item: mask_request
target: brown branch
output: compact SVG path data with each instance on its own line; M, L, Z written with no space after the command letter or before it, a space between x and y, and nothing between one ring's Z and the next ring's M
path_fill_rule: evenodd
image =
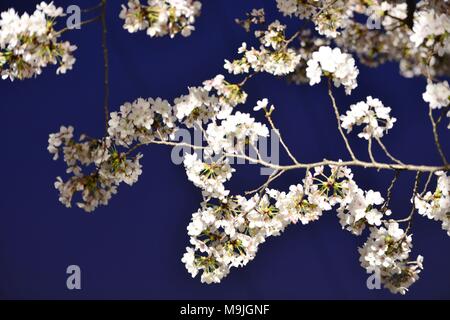
M328 94L331 100L335 115L337 121L338 129L344 141L346 147L352 159L352 160L357 161L356 157L343 130L341 126L340 119L340 115L339 110L337 106L336 101L333 95L332 91L332 87L331 78L329 78L328 81Z
M448 163L448 162L444 152L440 143L438 130L437 127L437 123L434 118L432 111L432 109L430 106L429 111L429 116L432 126L434 138L434 141L440 156L445 166L446 165L447 167Z
M101 15L102 27L102 46L103 50L104 68L104 106L105 124L105 128L106 134L108 130L109 110L109 96L110 92L109 87L109 60L108 56L107 37L107 25L106 18L107 0L102 0L101 5L102 3L102 11Z
M224 153L223 155L227 157L244 159L252 163L259 164L265 167L277 170L283 170L308 169L320 166L325 166L330 165L338 167L344 167L342 166L353 167L373 168L381 170L397 170L426 172L445 171L450 171L450 166L429 166L423 165L403 164L405 165L382 163L375 163L358 160L347 161L325 160L317 162L307 163L301 163L289 165L282 165L266 162L268 161L253 158L243 154L236 154ZM181 142L166 141L154 140L147 144L154 144L171 146L188 147L194 150L203 150L207 147L201 146L197 146L192 144Z
M396 158L389 152L387 148L381 140L381 139L377 137L376 140L379 145L389 159L399 164L403 165L403 162L402 162Z
M401 171L397 170L396 170L393 178L387 190L387 196L386 200L383 205L381 210L383 211L387 210L388 207L390 203L392 196L392 192L396 182L397 182L399 176Z

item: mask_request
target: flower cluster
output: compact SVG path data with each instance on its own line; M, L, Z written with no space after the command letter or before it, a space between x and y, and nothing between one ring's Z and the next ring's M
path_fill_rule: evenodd
M270 134L267 126L258 122L247 113L242 113L238 111L234 114L229 116L218 124L217 122L212 122L207 126L206 135L206 139L208 142L208 146L214 153L218 154L223 151L230 154L244 154L246 146L251 146L255 147L259 137L266 137Z
M339 29L346 28L350 22L353 15L353 1L343 0L306 0L302 1L292 0L277 0L277 8L286 16L296 16L301 19L310 19L315 23L315 28L320 34L330 38L334 38L339 35Z
M128 6L123 5L120 14L120 18L125 20L123 27L130 33L145 30L150 37L160 37L168 35L172 38L179 33L186 37L190 35L194 28L195 19L200 15L201 6L201 2L192 0L148 0L146 5L142 5L140 0L128 0Z
M412 239L411 235L407 235L399 226L397 222L392 221L383 223L385 225L378 228L372 226L370 235L363 247L359 248L361 266L366 269L368 273L375 273L379 275L382 284L393 293L398 293L405 294L409 287L419 278L419 274L423 267L423 257L419 255L415 261L408 261L412 246Z
M239 86L225 81L221 74L212 79L205 81L203 87L189 88L189 93L174 99L174 105L160 98L138 99L131 103L124 103L118 112L111 112L106 137L102 139L95 139L82 136L78 142L73 138L73 127L61 127L60 132L50 135L48 150L56 161L62 151L68 172L71 176L65 183L59 176L55 185L60 193L60 201L70 208L75 192L81 192L83 200L76 205L87 211L92 211L99 205L106 205L113 194L117 192L117 186L124 182L130 185L136 182L141 173L140 154L130 157L135 148L141 145L159 142L174 142L175 134L180 126L200 129L207 133L206 139L210 144L207 149L209 162L203 162L197 158L196 154L185 156L184 163L189 180L202 189L205 197L224 199L229 193L222 184L230 179L233 171L226 158L212 161L213 156L225 152L236 154L245 152L246 145L255 146L258 138L269 134L267 127L251 118L249 114L239 112L232 114L234 106L245 101L246 95ZM209 125L205 131L203 125Z
M432 9L428 10L421 10L416 13L413 30L413 32L410 36L410 39L416 47L423 45L429 47L433 47L440 56L450 52L450 39L449 35L450 31L450 17L446 13L439 14Z
M424 101L429 103L430 108L435 109L439 109L450 105L450 89L449 85L447 81L435 83L430 83L427 85L426 90L423 94ZM447 114L448 117L450 117L450 110ZM448 127L450 130L450 123Z
M307 63L306 74L310 81L310 86L321 82L321 75L329 76L333 81L336 87L343 85L347 94L350 94L352 90L357 87L356 79L359 73L354 60L351 55L344 53L343 54L339 48L333 48L327 46L323 46L313 53L311 58Z
M232 61L225 60L224 68L233 74L238 74L249 73L252 68L254 72L267 72L274 75L285 75L293 72L300 61L300 57L294 49L288 48L289 40L285 36L285 32L286 26L277 21L275 21L268 26L267 30L262 31L258 30L255 34L261 44L259 50L252 47L249 50L245 41L238 50L238 54L243 56L239 59Z
M203 196L206 198L213 198L224 199L229 194L229 190L225 190L223 183L230 179L234 170L229 164L229 160L223 157L216 161L206 162L199 161L197 154L193 153L184 155L184 164L188 178L196 186L203 190Z
M117 145L126 146L131 146L136 140L140 143L148 143L157 138L164 140L174 137L176 119L173 115L173 109L167 101L159 98L155 99L144 99L140 98L132 103L126 103L120 107L120 111L111 113L109 122L108 131L109 136L114 140Z
M424 196L418 195L414 199L415 206L419 213L420 214L429 218L430 219L442 222L442 228L447 231L447 232L450 237L450 177L445 174L446 173L440 171L435 173L438 177L436 190L434 192L428 191Z
M53 155L55 160L59 158L59 153L62 152L64 156L64 161L67 166L67 172L73 176L66 181L59 177L55 183L55 187L60 193L59 201L67 207L71 207L73 197L75 193L80 192L82 197L82 201L77 202L77 206L88 212L95 210L100 205L106 205L113 194L117 193L117 186L123 182L129 185L133 185L137 181L139 176L142 172L139 161L143 155L139 154L129 160L126 153L119 153L113 146L109 137L101 140L88 138L81 136L78 143L74 138L73 131L73 127L65 127L63 125L58 133L50 134L48 150ZM83 167L87 168L88 172L83 172Z
M404 294L418 278L423 266L423 256L411 261L412 237L409 233L412 215L402 220L386 219L392 213L388 207L394 180L388 190L387 201L378 190L364 190L355 182L353 172L340 161L322 161L326 166L298 163L281 139L281 143L295 165L266 166L278 169L260 188L242 195L234 195L226 186L235 171L229 159L239 158L265 165L258 150L259 138L270 136L266 125L255 120L250 113L235 111L235 107L246 102L248 96L241 88L255 73L266 72L276 76L285 76L297 83L318 84L325 77L337 87L343 86L348 95L356 88L359 71L351 54L355 53L363 64L376 66L387 61L398 61L402 75L409 77L425 74L429 80L423 98L432 109L447 109L450 101L450 88L447 81L432 82L450 72L448 61L450 54L450 20L448 16L448 1L422 0L416 4L414 15L406 2L395 0L276 0L278 8L284 15L313 21L317 33L301 29L287 39L287 26L277 20L267 25L263 9L250 11L244 20L235 20L249 32L254 25L265 25L254 33L259 43L256 48L243 43L237 51L241 58L225 62L224 68L233 75L246 74L245 78L238 84L226 81L223 75L218 75L169 102L160 98L139 99L122 105L119 110L110 114L105 138L97 139L85 136L75 139L73 127L61 127L59 132L50 135L48 149L56 161L62 154L69 179L56 178L55 187L60 192L59 201L69 208L73 203L88 212L107 204L122 183L135 184L142 172L141 155L135 151L143 145L154 144L191 147L197 151L184 153L183 163L188 179L202 191L203 200L187 227L190 244L182 258L186 268L193 277L201 273L201 282L218 283L234 268L242 267L255 258L259 246L272 236L278 236L291 224L309 224L334 209L341 227L356 236L370 231L367 241L359 250L361 266L369 273L376 272L384 286L392 292ZM55 19L63 15L62 9L42 2L33 15L18 16L13 9L0 15L0 69L4 78L27 78L40 73L47 64L60 64L58 73L71 68L75 60L71 54L75 47L56 41L61 34L54 30ZM144 29L150 37L190 35L202 4L194 0L148 0L145 6L138 0L129 0L120 13L125 28L131 33ZM368 96L366 100L355 104L339 119L341 126L349 132L356 126L364 126L358 136L367 140L377 139L391 160L395 160L379 140L392 128L396 120L379 99ZM450 177L439 170L436 190L416 194L416 181L413 202L419 214L440 222L450 237ZM305 177L284 191L269 188L269 184L286 170L306 168ZM199 146L175 141L176 133L182 127L201 132L205 139ZM258 100L253 111L263 110L272 128L280 135L270 117L275 107L266 99ZM411 170L420 167L397 162L397 167ZM373 161L369 167L382 168L390 166ZM347 163L364 166L370 163L354 160ZM255 150L258 158L245 155L250 150ZM356 15L370 18L364 25ZM404 231L399 222L409 223ZM298 39L297 47L290 45Z
M25 13L20 16L13 8L1 13L0 20L0 71L3 79L27 79L41 74L43 68L49 65L58 65L57 74L64 73L68 70L71 70L75 62L73 54L77 47L67 42L59 42L60 34L54 28L57 18L64 16L63 9L55 7L52 2L49 4L43 2L38 4L33 14Z
M319 219L323 212L331 210L333 206L337 206L338 215L342 227L359 236L366 225L371 226L372 233L367 243L361 251L363 267L369 270L383 266L383 280L386 286L394 292L401 292L412 283L418 273L412 263L406 263L410 246L410 236L407 237L393 225L387 230L381 227L383 212L389 215L389 210L375 209L385 201L379 193L372 190L366 191L359 189L354 180L350 169L342 166L330 166L328 175L324 172L328 169L319 165L312 173L308 171L301 184L291 185L288 192L283 192L273 189L265 189L250 198L228 195L217 201L209 199L202 203L201 208L193 214L192 219L187 229L192 247L187 247L182 261L193 278L201 272L201 282L217 283L229 274L231 267L242 267L255 258L259 247L268 237L280 235L289 224L306 224ZM188 156L188 162L194 162L195 179L203 184L212 170L197 160L196 156ZM218 181L226 181L230 170L223 170L222 163L218 168ZM385 236L388 232L394 237L392 241ZM204 178L198 175L204 169ZM389 247L374 246L382 243ZM402 245L404 238L407 245Z
M342 128L347 129L347 133L351 132L354 126L365 125L362 132L358 133L358 137L368 140L372 138L380 138L391 129L396 121L396 118L390 116L391 108L384 106L382 102L378 99L368 96L366 101L362 101L350 106L350 110L346 114L341 116Z
M252 25L257 25L265 23L265 12L263 8L260 9L253 9L250 13L246 13L246 18L244 19L235 19L235 22L239 25L243 27L249 33Z

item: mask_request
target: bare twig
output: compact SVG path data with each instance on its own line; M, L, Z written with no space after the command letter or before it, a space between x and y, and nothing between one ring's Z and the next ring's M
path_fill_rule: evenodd
M93 23L101 19L101 17L100 15L93 18L83 21L82 20L79 24L80 27L86 25ZM60 30L56 33L56 36L58 36L67 31L72 30L77 30L79 29L66 27Z
M371 161L371 162L375 164L376 162L376 161L373 155L372 148L372 139L371 137L368 141L368 151L369 157Z
M434 172L430 172L428 175L427 179L424 186L423 190L420 194L420 196L423 196L427 190L430 183L434 174Z
M388 158L397 163L403 165L403 162L402 162L396 158L389 152L387 148L381 140L381 139L377 137L375 138L377 142Z
M417 172L415 178L414 185L412 193L412 206L409 215L405 219L397 220L395 221L399 223L404 222L408 222L408 225L406 229L405 234L406 235L410 229L411 228L412 220L415 210L415 198L417 194L418 186L420 182L421 172Z
M277 170L284 170L307 169L322 166L332 165L337 167L341 167L345 166L350 167L354 167L373 168L383 170L398 170L426 172L445 171L450 171L450 166L429 166L423 165L403 164L405 165L382 163L373 163L359 160L345 161L326 160L310 163L301 163L289 165L282 165L266 162L268 161L253 158L243 154L236 154L224 153L225 157L245 159L251 163L259 164L265 167ZM207 147L201 146L197 146L192 144L181 142L166 141L154 140L148 144L155 144L172 146L187 147L191 148L194 150L202 150Z
M279 170L281 171L274 171L268 178L264 184L253 190L247 191L244 193L247 195L253 194L265 189L266 188L268 187L271 182L275 180L279 177L286 171L282 170Z
M336 101L332 92L332 86L331 79L329 79L328 82L328 94L331 100L335 115L337 121L338 129L344 141L346 147L352 159L352 160L357 161L357 160L353 151L345 134L341 126L339 110L337 106Z
M387 196L386 200L383 205L381 210L383 211L387 209L389 206L392 196L392 192L396 182L397 181L401 171L397 170L396 170L393 178L387 190Z
M96 10L101 8L103 5L103 3L101 2L96 5L82 10L81 12L84 13L88 13Z
M266 110L265 114L270 126L271 126L272 130L276 133L283 147L290 158L295 164L298 164L299 163L288 147L285 143L281 135L279 130L275 125L271 116L271 112Z
M445 166L446 165L447 167L448 163L448 162L444 152L440 143L439 136L437 128L437 124L435 120L432 112L432 108L430 106L429 111L429 116L432 126L434 138L434 141L441 158Z
M109 60L108 56L107 37L107 25L106 18L107 0L102 0L101 5L102 11L101 15L102 27L102 43L104 63L104 104L105 126L106 133L108 129L109 111L109 71Z

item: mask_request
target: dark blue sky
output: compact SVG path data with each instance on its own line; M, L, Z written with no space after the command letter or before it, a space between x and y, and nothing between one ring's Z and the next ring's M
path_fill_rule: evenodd
M169 148L152 146L144 150L143 175L134 187L122 186L109 205L89 214L77 209L67 209L59 203L57 191L52 187L55 177L64 173L63 162L53 162L46 149L48 134L57 131L61 124L73 125L77 133L99 136L103 132L101 24L92 24L64 36L78 46L75 69L64 76L56 76L54 68L48 68L38 78L21 82L0 81L2 153L0 159L2 182L0 186L0 298L74 298L203 299L232 298L236 299L363 298L367 299L398 298L385 290L369 291L366 287L367 276L359 264L357 247L365 243L365 237L356 237L341 229L334 212L329 212L318 221L307 226L291 226L281 237L269 239L260 249L256 259L243 269L235 269L221 284L207 286L190 277L180 260L188 241L186 227L201 198L200 193L187 179L183 167L171 164ZM223 73L223 58L233 58L242 41L251 41L252 37L232 21L254 7L260 8L264 2L270 19L275 16L275 1L203 1L203 11L191 38L151 39L144 32L132 35L123 30L118 14L123 1L109 1L108 16L111 83L111 109L115 110L123 103L141 97L161 97L169 100L186 93L188 86L195 86L219 73ZM345 150L338 134L324 83L313 87L292 85L268 75L260 75L251 80L246 89L249 95L248 104L238 110L250 110L257 100L266 97L277 106L275 117L287 142L301 161L346 158ZM393 109L392 114L399 120L384 142L398 157L410 163L439 164L440 160L434 146L426 106L421 97L426 82L422 79L405 79L399 76L397 64L388 64L376 70L360 66L359 86L350 97L344 95L342 88L336 92L341 111L368 95L376 96ZM406 298L450 298L450 240L439 224L418 216L413 225L414 257L419 253L425 257L425 270ZM409 213L413 174L401 174L394 191L392 208L396 216L403 217ZM255 166L239 167L229 186L235 194L252 188L264 181ZM385 191L393 173L358 169L355 178L361 187ZM82 291L66 290L66 267L73 263L82 268ZM12 6L21 10L33 11L37 1L0 0L0 11ZM299 171L286 174L273 186L283 189L300 180L305 172ZM367 158L365 143L352 134L351 140L358 155ZM76 1L83 8L95 5L96 0ZM292 33L300 23L293 19L290 24ZM61 0L56 5L67 6L75 1ZM445 139L444 150L450 150L449 139ZM382 160L382 156L378 151L374 154Z

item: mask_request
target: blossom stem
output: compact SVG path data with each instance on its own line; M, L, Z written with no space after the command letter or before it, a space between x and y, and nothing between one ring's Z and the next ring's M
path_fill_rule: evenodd
M381 139L377 137L375 138L377 142L381 148L385 153L387 157L398 164L403 165L404 163L399 160L392 155L388 150L387 148L381 140Z
M382 207L382 210L384 210L388 208L392 197L392 192L396 182L397 182L399 176L401 171L397 170L396 170L393 178L387 190L387 197Z
M368 151L369 157L371 161L371 162L375 164L376 162L376 161L373 155L372 148L372 139L371 137L368 141Z
M82 20L79 24L80 27L86 25L93 23L101 19L101 15L100 15L93 18L83 21ZM65 32L73 29L66 27L57 32L56 35L58 36Z
M271 182L275 180L279 177L284 173L285 173L285 170L278 170L280 171L275 170L268 178L266 182L264 184L257 188L253 190L247 191L244 193L247 195L253 194L265 189L266 188L268 187Z
M289 165L282 165L271 163L242 154L236 154L224 153L224 156L232 158L240 158L249 161L249 162L259 164L265 167L277 170L286 170L284 171L299 169L308 169L320 166L325 166L330 165L338 167L348 166L349 167L355 167L372 168L382 170L400 170L420 172L450 171L450 166L437 166L417 165L409 164L399 165L401 164L375 163L360 160L344 161L326 160L310 163L301 163ZM154 144L184 147L189 147L195 150L202 150L207 148L203 146L197 146L192 144L181 142L166 141L154 140L148 144Z
M279 130L275 125L272 118L270 113L268 112L266 112L266 117L273 131L275 132L279 139L281 144L292 161L296 164L300 163L298 161L292 153L284 141L284 140L281 135Z
M96 10L101 8L103 5L103 3L101 2L96 5L82 10L83 13L88 13Z
M421 176L421 172L417 172L416 175L413 189L412 196L412 206L409 215L406 219L396 221L399 222L408 222L408 224L404 234L406 236L411 228L412 224L412 220L415 210L415 198L417 194L418 187L420 180Z
M437 122L436 122L432 113L432 109L430 106L429 111L429 116L432 126L435 144L442 160L445 166L449 165L448 164L448 162L444 152L440 143L439 136L437 128Z
M428 175L428 177L424 186L423 190L420 194L420 196L423 196L427 190L429 185L431 181L433 176L433 172L430 172Z
M101 0L102 7L101 5L102 10L101 14L102 30L102 46L103 50L104 68L104 104L105 126L105 131L108 131L109 107L109 92L110 94L109 85L109 60L108 56L107 37L106 9L107 0Z
M346 147L353 161L357 161L357 159L353 151L345 134L341 126L340 119L340 114L332 90L332 85L330 77L328 80L328 94L331 100L338 126L338 129L344 141Z

